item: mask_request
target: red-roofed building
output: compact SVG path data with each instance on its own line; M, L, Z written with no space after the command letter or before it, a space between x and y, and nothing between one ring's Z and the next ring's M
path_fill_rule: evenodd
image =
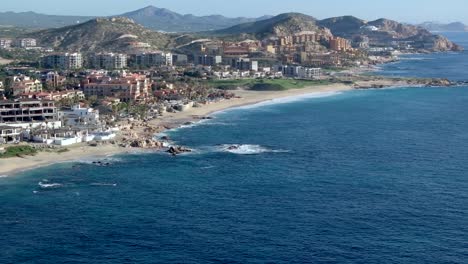
M149 95L150 88L151 86L151 82L146 76L137 74L134 74L117 78L107 77L95 78L93 77L88 79L87 81L83 82L82 89L86 96L109 97L115 97L125 102L137 100L142 100L146 99Z

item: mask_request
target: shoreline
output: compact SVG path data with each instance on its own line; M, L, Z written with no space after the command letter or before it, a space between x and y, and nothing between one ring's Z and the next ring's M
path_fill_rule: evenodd
M278 104L289 98L293 101L309 98L318 98L325 94L331 94L355 90L391 88L412 87L422 87L403 81L398 81L386 79L376 81L357 83L354 85L338 83L334 84L305 87L298 89L293 89L281 91L267 91L233 90L237 98L215 102L182 112L170 113L146 123L151 126L164 128L153 135L161 134L170 130L179 128L189 123L201 121L200 117L204 117L232 109L255 105L264 103L269 104ZM36 156L19 157L0 159L0 178L6 178L27 171L60 163L64 163L73 162L85 159L99 159L111 156L128 153L145 153L145 149L133 148L126 148L111 144L107 144L95 147L83 143L68 147L69 151L63 153L49 152L39 152ZM363 84L367 86L378 84L384 87L372 88L362 88Z
M314 86L298 89L294 89L282 91L248 91L244 90L234 91L239 98L225 100L195 108L183 112L173 113L169 113L162 117L148 122L150 125L166 127L161 133L173 129L179 128L188 122L201 121L196 117L212 115L227 110L291 97L295 97L299 98L306 95L316 95L353 90L352 85L336 84L330 85ZM133 148L129 149L110 144L94 147L83 144L68 147L69 151L64 153L48 152L40 152L34 156L29 156L22 158L17 157L4 159L0 159L0 178L7 178L23 172L60 163L64 163L78 161L84 159L97 159L127 153L144 153L144 150Z

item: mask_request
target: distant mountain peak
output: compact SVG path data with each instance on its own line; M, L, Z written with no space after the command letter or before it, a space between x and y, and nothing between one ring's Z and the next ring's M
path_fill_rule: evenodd
M235 18L230 18L220 15L197 16L192 14L180 14L164 8L160 8L150 5L150 6L120 15L134 20L138 23L152 29L170 32L192 32L216 30L247 22L256 21L256 18L245 18L241 17Z
M149 5L140 9L115 16L113 17L127 17L148 28L159 31L174 32L195 32L217 30L230 27L238 24L260 20L264 19L269 17L253 18L248 18L242 17L232 18L219 15L214 15L200 16L189 14L180 14L164 8L160 8L153 5ZM12 26L33 29L57 28L72 25L76 25L77 21L81 22L96 19L96 16L65 16L41 14L30 11L28 12L0 12L0 26Z
M163 8L159 8L155 6L151 5L150 5L143 8L136 10L132 12L127 13L127 14L131 14L132 13L147 16L161 15L165 14L176 15L180 15L170 10Z

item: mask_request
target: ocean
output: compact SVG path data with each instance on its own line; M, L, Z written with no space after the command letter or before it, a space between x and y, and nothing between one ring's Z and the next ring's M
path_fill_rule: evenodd
M215 113L215 119L167 132L168 136L178 144L194 148L194 153L175 157L162 153L123 155L108 158L109 166L97 166L90 160L59 164L22 173L13 177L0 177L0 263L466 263L468 256L468 87L450 88L407 88L355 91L290 98ZM411 55L400 62L383 66L382 74L405 76L443 77L460 80L468 80L467 52L456 54ZM468 34L450 33L449 37L468 45ZM228 150L234 144L239 145L238 149Z

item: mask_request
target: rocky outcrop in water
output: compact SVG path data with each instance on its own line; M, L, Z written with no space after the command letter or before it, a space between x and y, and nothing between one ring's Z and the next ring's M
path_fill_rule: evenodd
M170 154L175 155L173 156L185 153L192 152L192 150L184 147L178 146L175 147L173 146L169 148L167 152Z

